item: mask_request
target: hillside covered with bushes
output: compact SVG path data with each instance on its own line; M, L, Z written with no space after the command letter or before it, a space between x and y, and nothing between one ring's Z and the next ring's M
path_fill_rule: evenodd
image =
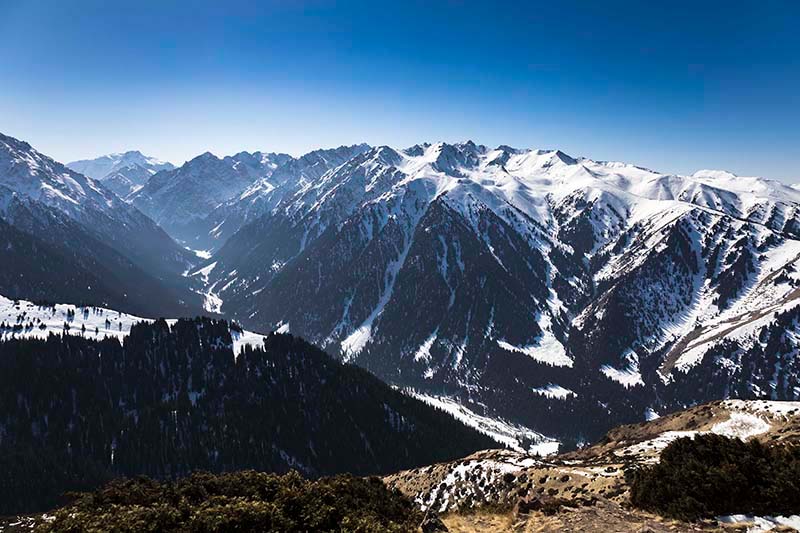
M0 474L0 515L45 510L58 503L63 491L93 489L116 477L145 475L158 479L175 479L199 470L222 472L250 469L281 474L293 469L310 478L347 472L357 475L381 474L450 459L495 446L494 442L444 413L393 389L362 369L339 363L317 348L291 335L273 334L266 337L262 348L247 346L235 355L231 336L238 333L225 321L200 318L169 323L162 320L134 325L122 344L117 338L96 341L78 336L52 335L45 340L15 339L0 343Z

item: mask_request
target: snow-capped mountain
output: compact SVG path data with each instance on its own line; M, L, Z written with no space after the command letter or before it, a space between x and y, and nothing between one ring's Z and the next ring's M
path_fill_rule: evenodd
M50 263L39 265L42 277L34 279L34 273L20 270L14 282L4 289L22 296L36 287L57 286L69 279L87 280L83 301L97 304L112 303L126 309L155 314L192 308L197 297L185 288L181 274L190 264L191 257L148 217L93 180L68 168L33 149L28 143L0 134L0 218L17 230L7 234L9 245L12 241L22 250L35 248L41 250L42 257L61 258ZM50 296L36 292L38 296L49 299L72 294L76 287L66 285ZM22 268L21 263L11 262L3 267L12 271Z
M341 165L353 157L368 150L369 146L364 144L327 149L316 150L297 158L290 159L279 166L270 175L257 180L237 196L218 206L194 228L194 247L216 251L241 227L271 211L302 188L319 178L328 171Z
M215 251L232 235L244 225L269 212L306 185L318 179L326 172L344 163L353 157L369 149L368 145L363 144L313 151L298 158L282 154L251 153L244 152L220 159L210 154L204 154L172 172L160 174L147 189L133 195L132 202L159 220L168 232L191 248L198 250Z
M144 185L152 175L163 170L171 170L175 168L171 163L162 161L145 155L138 151L128 151L123 153L110 154L93 159L81 160L68 163L67 167L79 173L101 182L114 193L123 198Z
M121 169L136 166L151 170L155 173L162 170L170 170L175 168L173 164L143 154L139 151L134 150L121 153L108 154L94 159L79 160L68 163L67 167L77 172L85 175L96 180L101 181L107 176Z
M701 171L691 176L668 175L627 164L572 157L556 150L521 150L503 146L493 149L467 142L459 144L424 144L401 150L383 146L364 151L307 182L230 238L201 270L208 281L207 294L228 315L258 329L280 328L303 336L399 385L411 387L430 397L452 396L477 414L503 418L567 440L597 435L612 423L635 420L680 401L687 403L708 399L708 393L671 394L687 375L715 365L739 365L736 358L717 363L698 354L737 334L757 335L759 324L769 324L777 312L792 308L795 295L794 263L800 253L800 191L769 180L738 177L722 171ZM800 390L766 384L756 391L748 393L794 398ZM770 376L778 366L763 360L755 365ZM732 376L728 393L752 374Z
M276 168L291 158L286 154L242 152L233 156L228 156L221 159L207 151L176 169L163 171L156 174L140 189L136 191L129 197L129 201L153 219L175 238L184 241L194 241L194 227L217 207L240 194L257 180L269 177Z

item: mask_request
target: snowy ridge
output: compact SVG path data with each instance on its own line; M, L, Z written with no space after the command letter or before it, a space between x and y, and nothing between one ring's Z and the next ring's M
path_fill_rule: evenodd
M72 218L80 220L88 208L94 208L103 211L108 211L121 203L114 195L104 190L92 179L72 171L63 165L41 154L25 142L0 134L0 187L5 187L21 198L33 200L58 209L68 214Z
M138 151L128 151L128 152L105 155L95 159L75 161L65 165L70 169L103 183L103 185L121 197L124 197L139 189L145 185L151 176L162 170L171 170L175 168L172 164L145 155Z
M80 160L67 163L67 167L75 171L98 181L103 181L116 172L137 167L146 169L150 175L162 170L170 170L174 168L173 164L143 154L136 150L119 153L110 154L93 159Z
M24 300L13 301L0 295L0 341L12 339L32 338L45 339L51 334L60 335L64 334L81 336L93 340L100 340L107 337L122 340L128 336L133 325L142 322L151 323L153 319L143 318L100 307L88 306L77 306L69 304L40 305ZM238 331L231 329L231 335L233 342L232 349L236 356L245 345L258 346L263 344L264 336L250 331ZM176 319L167 319L168 324L176 323Z
M618 456L631 457L636 457L647 463L657 462L658 454L672 442L678 438L693 437L700 434L709 433L745 440L770 432L776 424L786 421L789 416L800 416L800 402L752 400L727 400L719 403L723 413L717 416L724 420L714 422L707 430L692 430L666 431L655 437L615 451Z

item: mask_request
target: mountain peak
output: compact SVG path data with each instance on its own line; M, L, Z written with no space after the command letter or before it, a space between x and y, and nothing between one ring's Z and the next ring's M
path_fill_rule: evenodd
M144 154L138 150L128 150L128 151L104 155L99 158L74 161L67 164L70 169L98 181L104 182L105 186L121 197L127 196L131 191L145 183L151 175L163 170L170 170L174 168L172 164Z
M197 163L202 163L212 161L221 161L218 157L209 151L207 151L193 158L185 164L190 165Z
M521 152L520 150L512 147L508 145L500 145L495 149L497 150L509 153L510 154L517 154Z
M143 153L138 150L129 150L119 154L111 154L114 155L119 155L124 158L139 157L145 157Z
M416 144L402 151L411 157L417 157L423 155L425 152L431 145L430 143L424 142L426 143Z
M578 163L576 159L568 155L560 150L555 150L552 155L557 158L566 164L571 165Z

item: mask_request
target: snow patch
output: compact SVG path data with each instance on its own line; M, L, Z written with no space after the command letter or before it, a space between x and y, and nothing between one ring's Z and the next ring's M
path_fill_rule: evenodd
M645 416L645 421L652 421L657 419L661 417L660 416L653 408L648 407L645 411L644 417Z
M521 353L530 357L537 361L551 366L562 367L573 367L573 360L567 354L563 346L552 334L548 335L545 332L540 339L538 344L534 344L525 346L514 346L504 340L497 340L497 344L504 349L513 352Z
M626 388L631 388L637 386L643 386L644 384L642 377L638 369L627 368L620 370L608 365L603 365L600 369L605 376L614 381L621 384Z
M450 397L429 395L412 391L403 391L411 396L448 413L452 416L466 425L473 428L509 448L517 451L542 456L552 455L558 452L560 442L520 425L508 422L501 419L484 416L477 414Z
M600 371L608 378L621 384L626 388L631 388L637 386L645 386L639 368L639 355L633 350L629 350L620 358L624 361L625 365L622 369L618 369L608 364L601 366Z
M739 524L746 525L747 529L747 533L761 533L773 530L780 526L787 526L800 531L800 515L782 516L757 516L741 514L719 516L716 518L720 523L727 524Z
M551 399L567 399L571 395L577 397L577 394L573 391L556 384L551 383L545 387L533 388L532 391L537 394L544 396Z
M414 355L414 360L418 361L422 360L429 361L431 356L430 351L433 345L436 340L438 333L438 328L431 335L417 350Z
M23 300L14 301L0 295L0 324L5 323L8 328L0 330L0 341L16 338L21 339L30 338L45 339L51 334L59 335L64 334L79 336L92 340L100 340L106 337L122 340L129 335L132 326L138 323L153 323L153 319L140 317L101 307L85 306L77 306L69 304L56 304L52 306L42 306ZM250 331L239 332L231 330L233 354L238 355L244 345L263 346L264 336ZM172 325L178 320L169 318L166 323Z

